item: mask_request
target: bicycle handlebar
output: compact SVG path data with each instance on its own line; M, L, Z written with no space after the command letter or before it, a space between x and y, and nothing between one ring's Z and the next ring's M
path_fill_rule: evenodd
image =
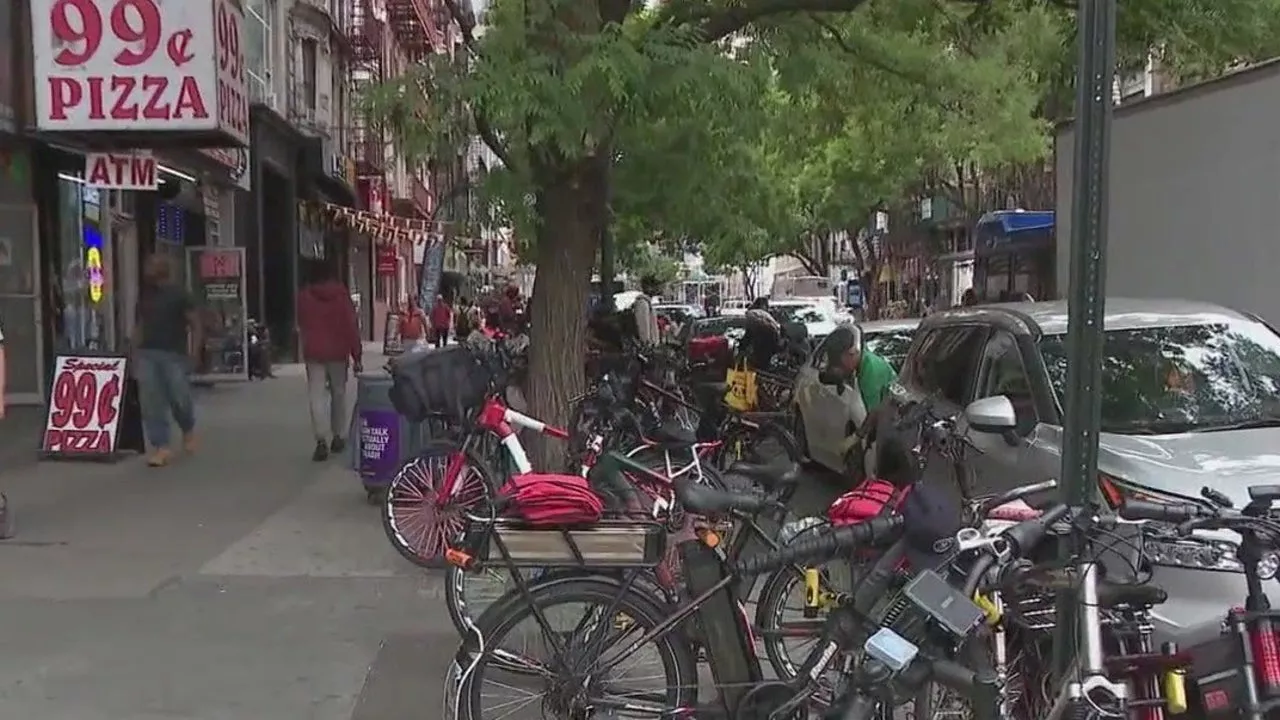
M1133 499L1127 499L1119 509L1119 515L1126 520L1150 520L1174 523L1184 523L1189 521L1216 517L1219 513L1213 509L1199 503L1175 503L1169 504Z
M739 561L732 568L737 575L755 575L769 572L790 565L825 561L869 545L879 545L897 537L902 524L902 518L896 514L874 518L856 524L839 527L815 537L798 541L783 548L749 557Z

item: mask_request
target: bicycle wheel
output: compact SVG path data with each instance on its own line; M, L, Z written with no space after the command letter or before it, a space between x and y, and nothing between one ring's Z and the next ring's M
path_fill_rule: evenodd
M383 506L382 518L384 531L392 545L401 556L420 567L433 570L445 566L444 556L449 544L466 531L466 513L484 514L493 497L494 487L491 473L481 459L471 452L466 451L461 470L456 478L452 498L442 505L438 501L438 490L443 480L451 458L463 451L455 442L443 440L429 442L418 456L406 461L388 486Z
M674 709L695 706L697 693L696 663L684 638L675 632L659 636L648 645L632 649L630 645L661 623L667 614L661 604L634 587L619 596L620 582L604 576L554 580L533 586L528 597L518 594L507 595L480 617L477 626L483 640L483 652L465 660L465 678L458 690L457 717L463 720L541 720L546 717L614 717L622 710L630 717L670 718ZM639 676L628 680L620 671L639 664ZM545 627L536 616L535 607L546 621ZM602 670L606 662L616 666Z
M475 624L487 609L506 595L516 591L517 586L508 569L498 563L469 570L464 570L455 566L450 566L446 580L445 593L446 606L452 622L461 635L465 637L467 633L467 622ZM579 568L551 568L523 569L523 576L527 584L541 583L554 578L581 577L594 577L601 573ZM646 575L636 579L636 584L656 597L665 597L666 593L655 578Z
M826 613L817 618L805 618L805 590L803 572L795 567L785 567L774 572L766 580L757 602L756 622L769 663L779 678L785 681L795 678L812 654L822 649L821 632ZM821 586L823 590L835 593L850 593L865 567L861 564L838 560L821 568Z
M793 434L780 424L769 422L754 428L742 423L735 423L725 436L717 458L717 466L722 470L726 469L735 462L744 461L756 464L767 464L783 462L798 463L803 460L803 455Z

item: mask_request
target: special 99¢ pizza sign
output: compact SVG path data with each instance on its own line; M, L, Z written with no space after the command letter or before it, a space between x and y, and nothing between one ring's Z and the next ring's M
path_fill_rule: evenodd
M43 453L53 456L111 456L116 450L124 403L127 362L125 357L107 357L57 356L53 377L42 445Z
M235 0L31 0L37 125L41 131L108 132L130 131L188 133L248 144L249 116L243 36L243 12Z

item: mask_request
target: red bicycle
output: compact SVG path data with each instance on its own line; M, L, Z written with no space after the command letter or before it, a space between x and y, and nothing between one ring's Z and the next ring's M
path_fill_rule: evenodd
M445 555L450 543L466 530L466 514L483 514L498 486L488 462L497 444L504 451L515 473L530 473L534 470L518 434L518 429L526 429L552 438L567 439L570 434L565 430L542 422L508 407L498 394L492 393L469 421L460 442L456 438L430 441L420 454L406 462L388 485L382 516L384 529L392 545L402 557L423 568L436 569L447 566Z

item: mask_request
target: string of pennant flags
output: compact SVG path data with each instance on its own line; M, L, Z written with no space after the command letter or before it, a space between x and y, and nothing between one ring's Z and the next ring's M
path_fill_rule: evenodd
M411 241L417 244L425 243L430 245L444 240L447 223L442 221L432 221L379 214L325 202L301 201L299 205L305 222L311 226L322 225L337 228L348 228L369 236L380 244L390 244L403 241Z
M429 246L446 241L446 228L457 223L446 221L432 221L379 214L325 202L299 201L304 221L310 225L325 225L329 227L351 229L369 236L378 244L387 245L405 241ZM485 246L484 240L468 237L451 236L451 243L465 250L478 250Z

